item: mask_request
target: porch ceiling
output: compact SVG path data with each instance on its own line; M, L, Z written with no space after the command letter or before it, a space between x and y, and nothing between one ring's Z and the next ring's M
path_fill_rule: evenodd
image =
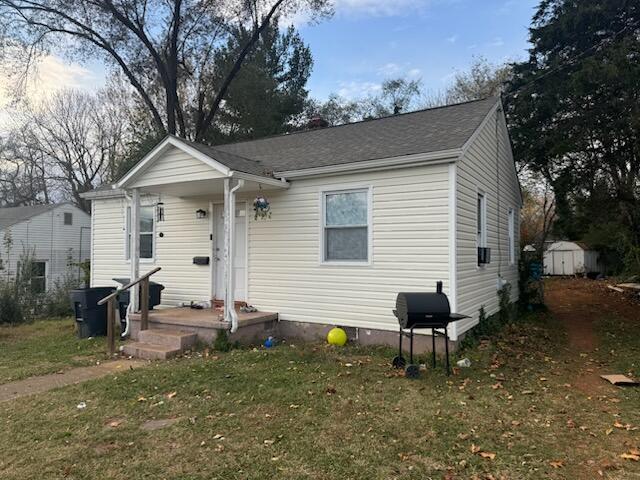
M224 192L224 177L217 179L213 179L195 180L183 182L167 183L140 187L141 192L156 194L163 194L182 198L189 197L203 197L222 196ZM272 190L286 188L286 184L279 185L267 184L257 181L245 179L243 186L238 189L239 192L255 192L259 190Z

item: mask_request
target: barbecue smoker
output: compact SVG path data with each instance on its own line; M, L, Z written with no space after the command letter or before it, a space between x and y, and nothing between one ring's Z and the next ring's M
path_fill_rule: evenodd
M448 345L448 323L469 317L459 314L451 313L448 299L442 290L442 282L438 281L436 285L436 292L414 292L398 293L396 301L396 308L393 312L399 323L399 353L393 360L393 367L398 368L405 368L405 377L410 378L417 378L419 374L419 365L414 364L413 352L414 329L432 329L432 364L435 369L436 358L435 343L436 336L443 336L445 340L446 362L446 373L450 374L449 352ZM404 335L410 339L409 362L408 366L403 356L402 343Z

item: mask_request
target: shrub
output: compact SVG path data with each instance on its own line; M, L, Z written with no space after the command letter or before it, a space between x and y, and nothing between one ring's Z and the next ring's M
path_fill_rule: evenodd
M23 323L25 319L21 302L16 294L16 290L14 282L8 281L2 281L0 284L0 324L16 324Z
M54 282L54 284L44 296L38 309L37 315L51 317L62 317L71 315L73 311L71 304L69 295L71 290L78 288L79 281L74 275L67 273L63 278Z

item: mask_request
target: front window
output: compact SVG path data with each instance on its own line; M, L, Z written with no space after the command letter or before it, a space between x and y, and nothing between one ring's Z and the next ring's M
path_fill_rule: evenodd
M140 207L139 230L140 246L140 259L152 259L154 256L154 218L155 208L152 206L148 206L144 207ZM132 246L131 235L131 208L127 206L127 259L131 259L131 250Z
M369 262L369 235L370 231L369 218L369 189L363 189L323 193L323 262Z

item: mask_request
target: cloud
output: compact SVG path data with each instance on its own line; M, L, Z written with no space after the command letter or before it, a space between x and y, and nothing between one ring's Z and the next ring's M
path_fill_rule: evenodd
M378 68L376 72L378 76L385 78L395 78L406 77L411 79L415 79L420 78L422 74L422 70L418 68L413 67L408 63L403 64L399 64L392 62L390 62Z
M449 43L456 43L458 39L458 35L453 35L451 36L446 38L446 41Z
M379 16L401 16L417 10L422 10L428 7L432 3L428 0L335 0L335 10L337 15L356 15Z
M507 0L498 8L497 13L501 15L505 15L510 13L512 10L512 8L516 6L517 2L516 0Z
M24 84L17 84L17 77L10 76L7 72L15 70L16 66L0 69L0 131L10 123L11 118L16 115L18 106L14 102L16 90L23 95L22 100L38 103L57 91L64 89L79 89L90 90L102 86L103 79L98 77L90 70L78 64L68 63L56 56L48 55L40 58Z
M338 91L338 95L347 99L356 99L379 93L382 87L380 83L365 81L350 81L346 82L340 82Z
M486 44L487 47L500 47L504 45L504 42L502 38L500 37L495 37L494 39Z

